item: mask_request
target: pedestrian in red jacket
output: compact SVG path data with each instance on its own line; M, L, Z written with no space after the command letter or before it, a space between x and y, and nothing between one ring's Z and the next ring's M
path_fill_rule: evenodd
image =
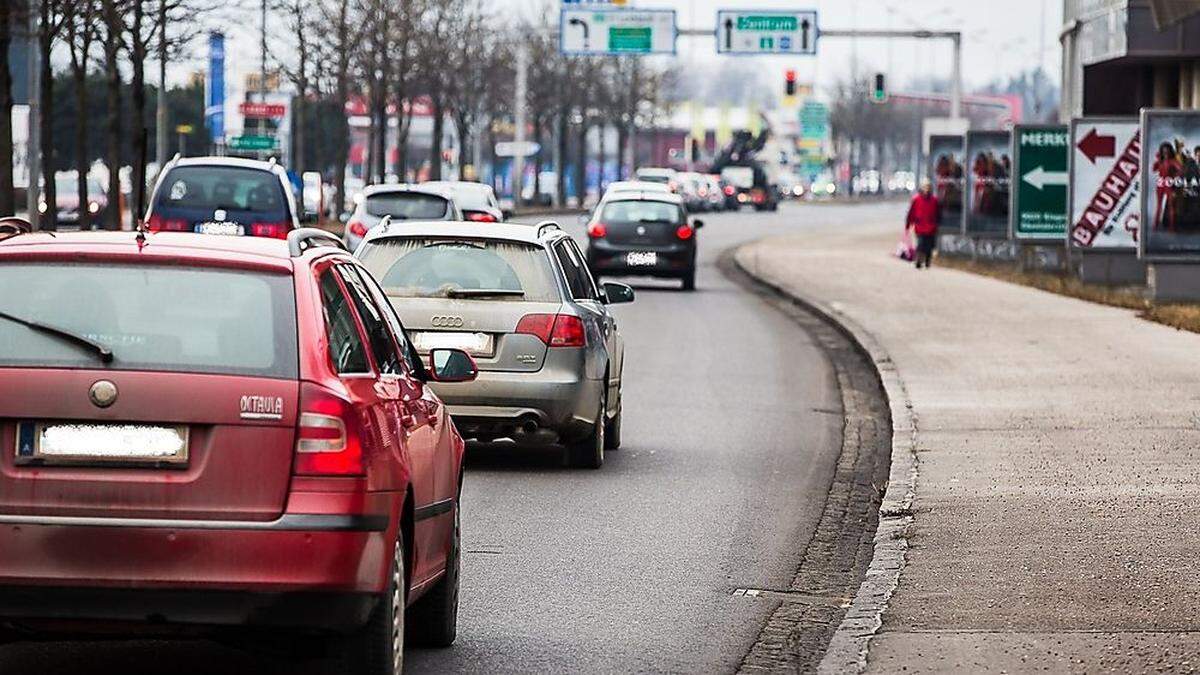
M939 201L932 193L932 183L927 179L922 181L919 192L912 200L906 219L906 229L911 229L917 237L917 243L915 259L916 268L929 267L936 242L937 232L941 217L941 210Z

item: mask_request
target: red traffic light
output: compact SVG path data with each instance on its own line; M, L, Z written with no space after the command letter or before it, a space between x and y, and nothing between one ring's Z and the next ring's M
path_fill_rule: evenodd
M785 95L790 96L794 96L796 92L796 71L793 69L789 69L785 71Z
M793 69L787 69L785 72L785 81L794 83L796 80L796 71Z

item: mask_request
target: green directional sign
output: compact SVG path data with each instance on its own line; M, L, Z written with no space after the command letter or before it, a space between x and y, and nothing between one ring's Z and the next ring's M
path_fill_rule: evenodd
M1042 239L1063 240L1066 235L1068 212L1067 194L1068 176L1068 159L1071 145L1068 128L1064 125L1017 125L1013 131L1013 153L1011 227L1013 236L1019 239Z
M744 15L737 17L736 24L738 30L775 32L782 31L798 31L799 19L794 15Z
M245 135L232 137L228 140L228 147L233 150L246 151L253 151L274 150L276 147L276 141L275 137L256 135Z
M609 26L609 51L618 52L648 53L652 51L652 29L648 26L631 27L615 26Z

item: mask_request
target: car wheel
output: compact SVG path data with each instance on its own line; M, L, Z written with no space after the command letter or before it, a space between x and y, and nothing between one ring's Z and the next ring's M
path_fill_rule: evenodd
M605 450L619 450L621 443L622 398L620 390L618 390L618 401L616 414L612 419L607 421L605 427Z
M590 431L585 437L569 445L567 449L569 462L573 466L579 468L599 469L604 463L606 416L606 387L602 387L598 411L596 418Z
M687 271L682 278L682 289L686 291L691 291L695 290L695 277L696 273L694 269Z
M447 559L446 572L442 579L411 607L408 613L409 636L415 645L427 647L449 647L455 642L457 630L457 618L459 602L461 549L460 505L456 500L450 551Z
M355 634L341 639L337 649L338 665L337 672L347 675L401 675L403 671L405 632L405 608L407 595L403 535L400 535L395 545L391 573L387 590L371 614L366 625Z

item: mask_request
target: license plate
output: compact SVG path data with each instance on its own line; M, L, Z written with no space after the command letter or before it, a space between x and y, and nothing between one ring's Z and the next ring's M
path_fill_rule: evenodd
M626 254L626 263L630 266L656 266L658 261L656 252L631 252Z
M196 233L206 234L232 236L240 236L244 235L244 227L238 223L220 222L209 222L198 224L195 229Z
M18 426L16 457L18 464L148 464L186 465L189 457L188 446L189 435L187 426L83 423L63 422L54 423L21 422Z
M424 354L438 348L453 348L462 350L473 356L491 357L494 352L494 336L488 333L476 332L460 332L422 331L420 332L410 332L409 337L417 351Z

